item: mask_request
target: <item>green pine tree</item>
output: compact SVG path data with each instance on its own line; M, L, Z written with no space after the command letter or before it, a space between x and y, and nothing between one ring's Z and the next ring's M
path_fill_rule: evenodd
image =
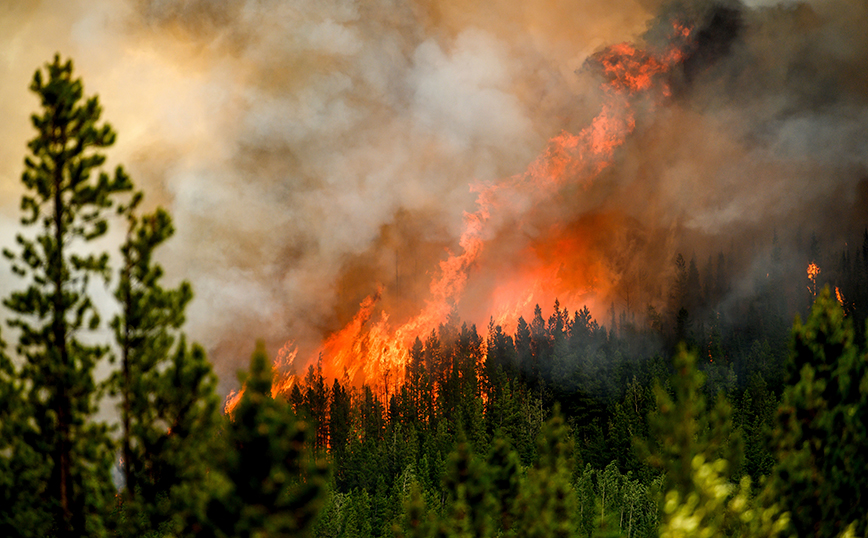
M4 248L4 255L12 261L14 272L27 280L27 289L13 293L3 302L14 314L9 324L20 331L17 353L23 360L24 395L39 434L30 447L49 461L51 469L41 500L51 513L53 532L61 536L99 535L102 531L101 515L114 493L109 473L112 455L106 427L91 420L96 408L97 385L92 374L96 364L106 353L106 347L87 343L81 332L98 328L101 322L87 289L91 277L109 278L108 254L87 253L85 244L105 234L108 225L105 214L117 193L131 189L128 177L119 166L111 176L104 172L92 175L106 160L100 150L113 144L116 135L108 124L99 124L102 109L96 96L84 100L82 81L73 77L73 64L55 55L54 61L35 73L30 89L40 97L42 111L30 117L38 135L27 144L31 154L26 157L22 180L27 190L22 200L22 225L35 228L34 233L17 235L17 253Z
M454 536L472 536L481 538L494 535L493 517L496 513L496 501L491 491L491 476L485 462L472 454L468 441L461 438L450 455L443 484L448 496L450 509L446 515L446 526Z
M859 537L868 534L868 516L864 507L868 501L868 415L868 355L854 344L854 332L850 320L826 287L818 296L807 320L803 324L797 319L793 330L792 351L790 362L790 382L784 392L778 412L778 427L775 437L777 463L773 471L766 496L771 499L778 499L791 514L792 530L800 536L837 536L851 527Z
M183 339L176 343L178 330L185 320L184 311L192 296L190 284L184 281L176 289L166 289L161 286L162 266L153 262L154 250L174 233L170 216L162 208L141 217L136 211L144 196L137 191L129 204L119 210L128 223L126 239L121 248L122 260L116 297L122 308L111 322L120 354L121 369L112 378L111 387L120 394L122 468L125 480L123 534L139 536L151 530L184 524L197 526L195 513L202 510L203 499L199 492L205 491L208 455L212 451L219 418L219 399L215 393L216 379L202 349L196 346L189 350Z
M33 501L44 493L50 469L45 456L34 450L33 446L39 433L27 418L32 415L24 397L22 383L12 362L5 353L5 343L0 337L0 536L44 536L50 532L50 516L43 505Z
M328 473L324 465L312 459L311 448L313 432L308 423L297 419L289 403L279 397L271 398L272 373L263 345L260 341L252 357L245 391L234 411L225 433L229 446L219 464L228 480L209 502L208 515L213 531L217 536L236 537L267 536L308 536L324 500Z
M528 472L515 503L516 535L532 537L572 537L578 534L578 504L575 490L572 485L574 443L567 427L556 405L553 416L544 425L537 439L537 459Z
M683 538L699 536L713 536L772 537L781 534L787 521L787 517L774 503L758 504L751 497L750 477L744 477L738 485L731 481L732 469L738 465L738 458L742 451L738 433L733 431L730 405L720 396L712 409L706 409L702 389L703 378L695 365L695 356L682 347L674 361L676 373L673 377L674 399L657 385L655 389L658 405L657 413L649 417L652 435L659 443L650 460L665 472L660 536L664 538Z

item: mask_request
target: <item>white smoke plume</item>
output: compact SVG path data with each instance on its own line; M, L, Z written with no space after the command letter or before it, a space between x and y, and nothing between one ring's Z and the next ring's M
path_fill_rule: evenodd
M652 47L670 15L683 12L697 22L710 4L620 0L613 2L550 0L445 1L259 0L0 0L0 239L9 246L17 226L21 163L31 131L27 117L38 105L27 89L34 71L57 53L72 58L89 94L99 94L108 120L120 134L108 164L124 164L152 204L163 204L173 214L178 232L160 254L171 280L190 279L196 293L186 332L207 347L227 388L246 361L255 338L264 337L273 351L292 338L305 353L352 316L360 301L383 284L384 300L394 312L410 314L425 297L427 284L446 248L455 250L464 212L475 209L470 184L492 182L521 172L560 130L578 131L600 110L599 78L583 66L592 54L613 43L643 40ZM587 241L617 279L610 296L598 298L634 308L660 291L677 249L700 260L752 234L770 237L773 229L792 242L798 233L859 232L866 222L868 147L868 8L857 0L816 0L808 2L730 4L741 16L741 28L726 53L689 71L666 104L647 109L612 167L588 189L563 192L544 208L530 208L517 231L500 236L527 243L557 222L594 236ZM496 255L525 252L516 246L493 248L480 263L483 271L522 263ZM6 269L0 276L2 294L18 284Z

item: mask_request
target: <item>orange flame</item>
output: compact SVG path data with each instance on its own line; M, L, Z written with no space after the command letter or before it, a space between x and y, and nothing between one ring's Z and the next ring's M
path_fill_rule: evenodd
M232 415L234 411L241 399L244 393L245 387L240 388L242 389L236 390L232 390L227 396L224 403L224 414Z
M812 294L812 296L816 296L816 279L819 274L822 270L816 264L813 260L807 267L807 275L811 283L808 287L808 289Z
M273 362L272 369L273 380L272 381L271 394L273 398L280 394L289 394L296 380L296 376L292 372L292 368L298 353L297 349L292 341L288 341L279 351Z
M280 393L284 395L289 394L297 378L295 374L292 373L291 369L297 355L297 349L292 341L288 341L279 351L272 365L272 381L271 394L272 398L276 398ZM246 389L246 384L239 389L230 391L225 400L224 405L224 414L232 415L234 411L244 394Z
M418 314L396 328L391 325L388 313L383 312L374 320L382 289L363 300L357 313L345 327L325 340L314 358L322 356L323 375L336 378L346 375L354 384L367 383L376 386L382 381L385 392L402 381L409 348L415 338L423 338L445 322L462 297L469 277L486 245L486 240L500 229L509 216L519 216L530 207L538 206L570 181L586 185L614 161L615 152L636 126L629 95L658 88L664 96L669 94L669 88L662 76L684 58L684 46L690 35L689 28L677 24L673 27L672 44L669 49L658 55L638 49L627 43L618 44L594 56L591 60L602 68L606 81L603 85L607 99L600 112L585 129L576 134L564 131L551 139L541 154L530 164L525 172L494 184L472 184L469 189L477 194L475 211L464 214L464 229L458 241L460 252L451 253L439 263L439 270L429 285L429 297ZM529 273L517 275L509 281L496 286L492 293L494 319L501 325L512 322L533 303L536 297L558 287L561 267L556 262L547 266L537 266ZM589 267L589 274L583 277L589 286L594 286L594 269ZM229 398L241 398L233 392Z

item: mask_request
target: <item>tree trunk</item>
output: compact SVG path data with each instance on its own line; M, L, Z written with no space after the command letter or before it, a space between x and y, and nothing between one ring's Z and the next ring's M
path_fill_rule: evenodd
M59 368L60 375L55 379L56 400L55 409L57 423L58 441L54 448L53 458L55 470L52 474L51 494L57 502L55 518L56 531L60 537L72 534L72 521L71 496L73 488L71 470L71 404L68 389L68 378L75 365L70 363L69 351L66 339L66 326L63 283L63 249L64 231L63 214L64 207L62 195L64 162L63 154L66 149L66 136L65 129L61 129L57 143L59 150L55 163L53 178L54 224L55 253L51 262L54 282L52 332L60 363Z

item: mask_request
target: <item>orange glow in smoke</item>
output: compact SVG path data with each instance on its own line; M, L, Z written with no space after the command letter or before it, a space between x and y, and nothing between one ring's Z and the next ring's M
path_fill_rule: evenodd
M599 113L586 128L575 134L564 131L551 139L541 153L524 172L493 184L474 184L469 187L476 195L476 211L464 214L464 229L458 241L459 252L446 255L429 284L428 296L419 312L405 323L394 326L380 304L381 289L364 300L352 320L342 329L327 337L312 360L322 357L323 375L332 378L348 378L355 386L364 383L388 390L403 381L409 347L416 338L424 338L446 321L461 299L488 240L499 233L511 217L521 216L529 208L539 207L567 184L586 185L614 161L615 153L636 126L630 98L656 88L662 96L670 95L665 73L682 60L690 29L677 24L673 26L672 47L660 54L640 50L628 43L616 44L588 60L602 69L606 99ZM586 303L595 291L605 291L609 284L606 270L587 255L589 245L580 230L564 230L534 244L533 262L513 272L508 266L496 273L507 273L491 287L487 302L495 322L511 331L519 315L526 315L536 302L553 300L557 296L566 301L570 295ZM275 394L290 390L294 376L275 386ZM564 263L565 252L570 261L569 267Z
M819 274L821 270L816 264L815 262L811 262L807 268L807 275L811 283L808 287L808 289L812 294L812 296L816 296L816 279Z

